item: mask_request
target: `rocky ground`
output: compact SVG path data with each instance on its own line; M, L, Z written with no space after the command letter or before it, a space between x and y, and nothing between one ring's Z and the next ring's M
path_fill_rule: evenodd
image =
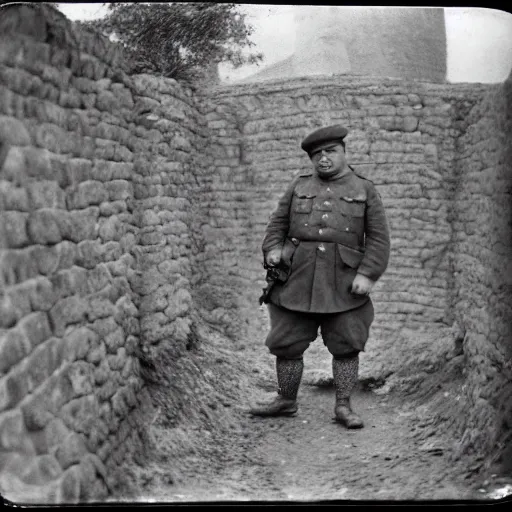
M151 429L154 448L147 461L127 468L126 486L111 498L111 502L188 503L288 503L315 502L319 504L341 501L413 501L488 502L512 493L512 481L491 473L483 474L481 461L460 456L454 418L460 408L460 392L463 381L460 355L452 353L443 358L442 364L423 364L414 376L397 369L385 379L373 379L363 368L360 386L352 402L365 421L365 429L350 431L333 421L334 391L330 374L330 357L319 338L306 353L303 384L299 393L300 407L298 414L290 418L254 418L247 414L250 405L271 395L275 389L274 361L263 345L265 329L264 313L260 310L261 320L259 329L250 329L246 337L233 341L214 329L204 328L200 335L209 339L194 349L193 357L174 361L175 375L152 385L158 411ZM165 372L165 363L161 360L161 369Z

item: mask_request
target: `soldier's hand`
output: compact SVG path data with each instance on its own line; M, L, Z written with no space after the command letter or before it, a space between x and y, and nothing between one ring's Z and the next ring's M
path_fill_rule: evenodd
M269 252L266 257L266 263L271 266L277 266L279 263L281 259L281 249L274 249L270 251Z
M356 274L356 275L352 284L351 293L361 295L369 295L374 285L374 281L365 276L361 274Z

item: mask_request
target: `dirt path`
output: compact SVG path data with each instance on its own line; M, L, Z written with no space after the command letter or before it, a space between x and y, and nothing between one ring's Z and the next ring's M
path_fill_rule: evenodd
M359 389L353 399L354 406L364 419L366 427L360 430L348 430L333 421L334 393L332 386L310 385L318 381L311 372L329 375L330 357L318 340L306 353L304 379L299 393L300 407L298 414L291 418L254 418L246 413L250 404L273 393L275 383L273 360L261 347L252 343L242 344L234 351L227 350L223 338L218 336L211 349L219 356L213 364L210 354L204 354L204 362L210 360L212 393L224 386L233 393L223 392L225 399L221 405L211 401L204 414L210 418L202 424L190 416L190 424L171 427L158 419L153 427L153 437L158 448L156 458L146 466L133 468L132 478L137 482L137 488L127 496L117 497L112 501L175 503L251 501L256 502L323 502L341 500L406 500L421 501L444 500L481 500L486 497L468 477L468 472L454 463L451 456L453 440L443 436L443 429L433 427L428 403L420 406L399 395L385 394ZM252 359L251 372L237 365L241 360ZM221 387L219 379L223 376L224 380Z

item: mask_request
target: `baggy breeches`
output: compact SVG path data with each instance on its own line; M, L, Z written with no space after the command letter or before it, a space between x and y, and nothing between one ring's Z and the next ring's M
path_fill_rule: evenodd
M307 313L288 310L270 303L268 305L270 317L270 330L265 343L272 354L278 357L290 359L300 359L311 343L317 339L319 327L325 345L334 358L343 357L363 351L369 335L369 330L374 318L374 309L370 298L365 304L354 309L338 313Z

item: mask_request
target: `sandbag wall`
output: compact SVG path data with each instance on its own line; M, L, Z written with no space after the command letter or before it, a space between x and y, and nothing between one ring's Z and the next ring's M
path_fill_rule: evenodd
M404 323L420 326L433 322L452 323L450 249L452 238L451 213L454 190L453 178L457 138L460 134L459 118L481 97L487 87L478 85L436 85L420 82L342 75L331 78L303 79L222 87L206 97L205 104L216 172L210 177L210 188L216 196L215 207L210 210L209 228L206 234L206 249L217 253L216 259L206 259L213 286L221 267L234 276L231 287L239 291L238 305L245 308L249 317L256 307L263 280L261 245L265 226L280 196L295 173L310 168L309 158L300 148L300 142L307 133L322 125L340 123L348 127L350 132L346 139L348 160L357 172L375 183L386 207L392 235L392 248L389 268L372 294L376 304L377 326L394 330ZM232 306L231 302L223 309L219 306L218 315Z
M146 454L148 425L155 416L141 372L141 360L151 361L163 349L179 357L188 349L193 332L191 282L202 275L193 269L200 257L199 223L202 216L195 206L203 162L197 156L204 147L204 126L190 91L180 87L174 80L125 75L120 47L83 29L73 28L68 20L53 8L20 5L2 11L0 33L0 489L4 497L17 501L58 502L82 502L89 499L100 500L123 482L122 465Z
M512 438L510 434L512 425L512 233L512 82L510 77L505 83L494 86L464 117L466 127L457 144L456 174L453 219L453 249L454 295L453 304L455 316L460 325L466 367L465 372L467 384L464 398L468 408L468 416L460 419L461 428L460 451L471 453L490 453L510 471L512 456Z

